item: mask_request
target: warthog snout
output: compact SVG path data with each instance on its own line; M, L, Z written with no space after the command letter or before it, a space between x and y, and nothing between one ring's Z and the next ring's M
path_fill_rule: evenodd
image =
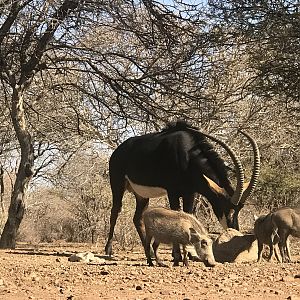
M213 259L214 260L210 259L208 259L204 261L205 266L208 267L213 267L217 265L217 262Z
M198 235L199 240L200 241L194 244L195 248L195 249L200 260L200 261L204 262L205 266L209 267L213 267L217 264L215 260L212 248L212 241L209 237L205 236L202 235L202 236Z

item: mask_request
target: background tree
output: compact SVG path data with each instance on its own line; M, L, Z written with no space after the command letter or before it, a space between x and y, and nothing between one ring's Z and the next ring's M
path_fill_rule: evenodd
M180 118L220 136L238 149L248 169L251 165L247 145L236 135L236 128L247 129L257 140L261 148L263 166L260 189L257 203L263 203L263 197L270 199L275 196L272 186L273 178L282 173L294 180L288 180L290 197L297 196L298 190L299 159L298 152L299 110L298 57L298 12L296 2L290 1L243 1L208 1L209 5L185 3L181 1L162 3L150 0L132 2L126 0L109 2L64 0L23 0L19 1L2 1L0 5L0 104L0 162L6 175L11 179L13 187L7 220L0 241L0 248L15 248L16 234L24 214L26 193L29 182L33 182L35 188L44 188L48 183L57 188L63 184L62 172L70 166L75 167L72 159L88 147L100 154L115 146L129 136L161 128L165 122ZM86 187L77 199L91 203L99 196L90 192L90 188ZM286 202L281 195L282 189L276 191L276 199L281 199ZM264 163L272 167L264 169Z

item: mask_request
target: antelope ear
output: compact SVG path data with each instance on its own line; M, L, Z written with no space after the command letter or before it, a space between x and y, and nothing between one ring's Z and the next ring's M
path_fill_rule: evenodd
M225 196L227 196L227 193L224 188L222 188L216 183L208 177L207 176L203 174L203 176L206 180L210 188L213 192L217 194L221 194Z

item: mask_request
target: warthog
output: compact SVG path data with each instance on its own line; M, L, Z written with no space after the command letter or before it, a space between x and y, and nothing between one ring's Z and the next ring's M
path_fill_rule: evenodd
M288 239L289 235L296 237L300 237L300 208L281 207L277 210L271 214L272 223L279 237L279 243L278 243L283 262L291 262L291 258L290 251L288 243Z
M156 260L158 266L166 266L158 256L157 251L160 243L169 244L173 244L173 246L177 246L182 245L183 249L183 264L188 267L188 262L186 246L189 245L193 245L200 260L204 262L206 266L212 266L216 265L216 261L215 261L212 248L212 240L208 237L208 233L202 225L193 215L180 211L176 211L160 207L150 208L146 209L143 215L146 236L145 241L145 252L149 266L153 266L153 264L150 253L150 245L153 238L155 239L152 246ZM180 257L176 256L174 258L174 266L179 266Z
M263 247L264 244L268 245L270 249L270 253L268 259L270 261L273 255L273 250L275 250L275 254L276 258L279 262L281 261L279 257L276 245L279 241L279 237L277 233L277 229L273 227L272 218L272 213L268 213L270 214L260 216L258 217L255 216L254 230L254 233L257 239L258 247L258 257L257 262L260 262L262 257L262 253Z

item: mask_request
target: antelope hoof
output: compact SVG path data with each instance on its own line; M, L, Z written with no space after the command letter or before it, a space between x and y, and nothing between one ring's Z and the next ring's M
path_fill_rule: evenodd
M179 266L179 261L178 260L174 260L174 262L173 266L175 267Z
M113 253L112 250L112 246L111 245L107 245L105 248L105 254L110 257L111 257Z
M153 267L154 265L152 261L153 260L148 260L147 262L149 267Z

